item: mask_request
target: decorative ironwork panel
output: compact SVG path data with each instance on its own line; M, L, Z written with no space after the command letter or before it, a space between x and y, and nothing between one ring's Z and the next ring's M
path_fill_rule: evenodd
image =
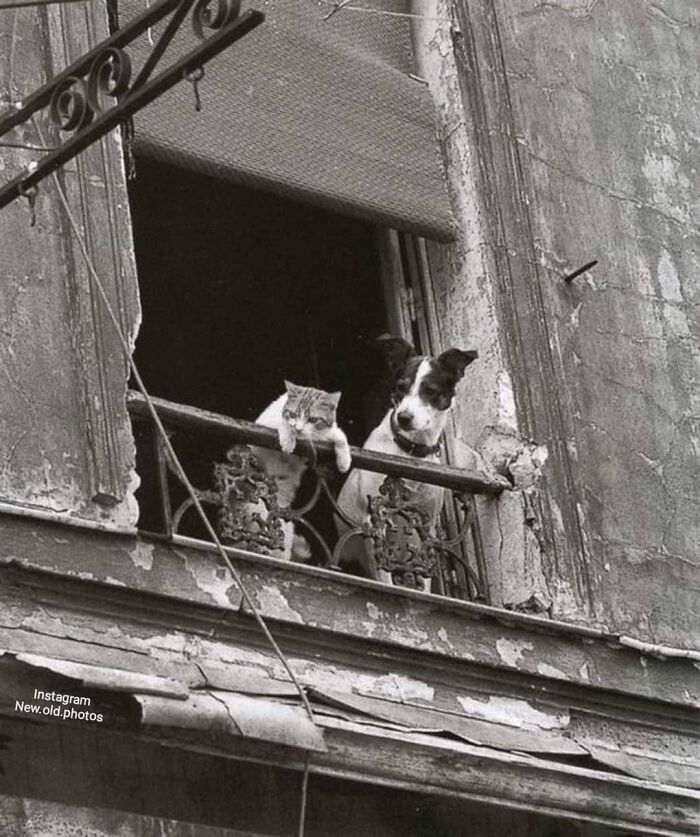
M267 474L264 468L249 446L237 445L228 450L226 463L216 463L214 467L214 482L219 505L218 520L218 532L223 542L248 550L267 553L284 548L284 535L277 497L278 490L276 480Z
M435 538L431 536L429 514L411 502L413 493L404 479L387 476L380 487L378 496L369 498L369 523L367 533L373 548L373 555L378 568L390 573L395 584L410 588L423 589L422 581L433 576L436 572L437 558L435 551Z
M305 499L289 509L280 505L278 480L266 471L263 458L255 453L263 447L279 451L277 438L269 429L238 420L226 419L220 427L235 443L227 452L225 461L213 462L213 489L196 489L199 500L214 510L219 534L225 544L250 551L300 561L312 560L329 569L341 569L357 555L358 540L362 544L370 572L386 571L395 585L425 591L427 582L432 582L432 591L453 597L486 601L483 560L474 495L471 490L454 490L459 527L448 537L437 520L416 499L421 484L431 485L431 468L425 468L425 479L415 479L416 464L407 460L406 476L386 475L376 497L369 497L365 520L351 520L338 506L334 489L338 477L331 450L321 463L314 448L298 454L306 463L308 476L315 481L304 490ZM179 478L161 443L156 445L163 518L169 537L184 534L181 523L194 504L188 496L173 513L168 481ZM291 549L305 542L306 554ZM205 422L214 430L214 417L209 414ZM242 443L254 437L254 444ZM192 534L189 522L184 529Z

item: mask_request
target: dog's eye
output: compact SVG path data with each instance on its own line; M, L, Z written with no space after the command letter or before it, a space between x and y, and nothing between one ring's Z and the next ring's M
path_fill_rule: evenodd
M401 380L396 382L395 389L399 394L405 394L409 389L409 382L405 380Z

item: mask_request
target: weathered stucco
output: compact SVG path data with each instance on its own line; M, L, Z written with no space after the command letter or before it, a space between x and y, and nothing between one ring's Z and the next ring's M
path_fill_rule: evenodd
M599 619L636 634L663 641L692 642L697 630L698 545L700 541L698 441L698 272L700 268L700 206L697 199L698 125L700 114L696 93L700 64L700 9L690 2L578 2L542 4L526 0L497 3L506 70L517 122L519 155L527 177L530 208L554 355L561 372L574 430L570 443L580 482L579 505L589 534L594 607ZM560 276L595 257L600 265L568 286Z
M499 376L513 387L516 430L548 448L544 492L534 489L532 534L545 524L540 561L529 559L517 513L507 512L503 540L526 552L499 562L503 600L509 584L539 586L526 578L541 571L556 614L565 618L586 618L650 641L692 644L697 633L697 574L700 515L698 511L698 288L700 209L697 200L698 119L697 84L700 50L700 13L696 3L585 0L543 4L534 0L459 0L454 28L449 27L450 3L437 4L444 23L423 21L424 66L440 110L449 178L459 207L464 257L441 294L449 335L481 333L486 346L495 346L494 329L500 334L501 352L489 350L480 371L486 400L478 409L466 402L459 417L472 443L485 447L479 432L499 424ZM476 255L487 252L489 240L496 255L505 244L509 266L508 281L521 311L509 320L498 303L497 272ZM494 163L498 213L484 214L484 148L490 153L502 142L515 172L509 181ZM462 72L489 97L484 113L477 109L478 95L459 100L457 78ZM568 285L563 277L593 258L600 264ZM528 286L534 319L526 320L517 285ZM575 530L578 543L568 559L557 542ZM481 157L460 147L475 140L470 125L481 139ZM538 358L528 374L523 354ZM453 44L465 44L461 54L454 65ZM538 328L513 330L527 321ZM502 232L487 229L496 219ZM480 287L484 300L473 306ZM508 220L519 214L520 228Z
M36 205L36 225L32 228L27 202L20 199L0 211L0 502L5 509L41 510L68 521L85 521L128 530L136 523L134 449L125 403L127 368L114 328L89 280L88 271L51 177L40 184ZM129 216L119 137L113 134L64 167L59 177L86 240L87 248L128 338L134 340L139 315ZM35 11L24 9L4 13L0 21L0 95L3 109L45 82L47 77L70 63L107 32L106 11L96 6L89 37L83 10ZM6 135L3 140L38 147L63 141L42 115ZM5 183L42 155L40 150L1 148L0 176Z
M478 498L477 504L488 569L489 598L493 604L520 607L533 606L542 613L553 605L542 565L542 549L537 534L539 528L531 499L525 492L540 475L539 463L529 463L532 480L515 479L511 467L521 457L529 457L535 446L522 434L518 421L511 375L507 367L493 281L493 237L486 217L477 150L470 140L455 59L448 1L438 3L435 17L420 16L416 20L416 52L422 75L431 88L438 112L438 130L444 154L448 186L457 223L457 239L451 246L427 242L435 306L443 346L456 345L479 349L479 360L471 365L458 392L453 414L454 441L451 460L457 466L471 465L474 448L492 468L514 480L514 489L495 499ZM538 455L546 461L547 449L541 445ZM420 13L420 4L415 4L415 12Z
M322 727L327 754L312 748L313 767L399 787L410 778L421 793L465 793L540 811L554 805L558 811L617 824L651 823L659 834L665 822L678 826L675 833L694 833L697 774L693 756L698 702L698 674L693 661L656 648L653 655L590 629L398 588L230 549L244 585L315 705L321 700L342 713L337 718L321 707L315 720ZM109 713L99 735L117 734L132 716L130 695L137 695L145 730L126 729L135 747L143 734L182 748L210 748L219 754L279 764L286 753L275 730L287 737L288 727L257 725L248 746L232 723L251 701L284 700L286 712L299 695L279 657L271 649L215 551L204 543L149 544L132 536L92 532L5 516L0 527L0 651L0 716L4 723L21 723L15 701L30 698L34 689L82 694L84 688Z

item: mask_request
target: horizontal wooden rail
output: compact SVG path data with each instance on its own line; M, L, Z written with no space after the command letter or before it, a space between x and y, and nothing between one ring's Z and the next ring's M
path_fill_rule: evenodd
M510 483L503 477L491 477L477 471L421 461L410 457L394 456L351 447L353 467L397 477L401 477L431 484L457 491L467 491L482 494L495 495L510 487ZM279 449L278 437L274 431L251 422L232 418L197 408L180 404L159 398L152 398L156 411L165 424L229 438L233 441L268 448ZM150 414L145 398L139 392L129 391L127 404L130 415L150 419ZM319 462L332 462L335 458L332 443L318 442L313 446ZM314 453L309 443L299 440L297 450L300 455L311 457Z

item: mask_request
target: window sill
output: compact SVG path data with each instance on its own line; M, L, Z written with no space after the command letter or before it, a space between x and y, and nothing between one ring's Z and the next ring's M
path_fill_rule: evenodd
M664 704L644 711L682 712L700 700L700 674L692 660L681 658L658 659L597 630L397 587L229 548L250 594L275 633L303 648L310 643L330 660L343 649L352 655L380 655L397 667L438 666L456 683L467 674L477 676L502 692L506 680L515 693L546 692L549 701L578 687L581 701L613 705L625 712L632 703L652 701ZM142 619L157 613L158 622L180 632L209 633L213 626L240 626L251 632L257 630L241 606L243 598L210 544L180 537L173 545L140 537L103 533L5 515L0 517L0 572L15 593L81 611L99 601L100 611L120 622L127 611ZM223 621L224 609L232 613Z

